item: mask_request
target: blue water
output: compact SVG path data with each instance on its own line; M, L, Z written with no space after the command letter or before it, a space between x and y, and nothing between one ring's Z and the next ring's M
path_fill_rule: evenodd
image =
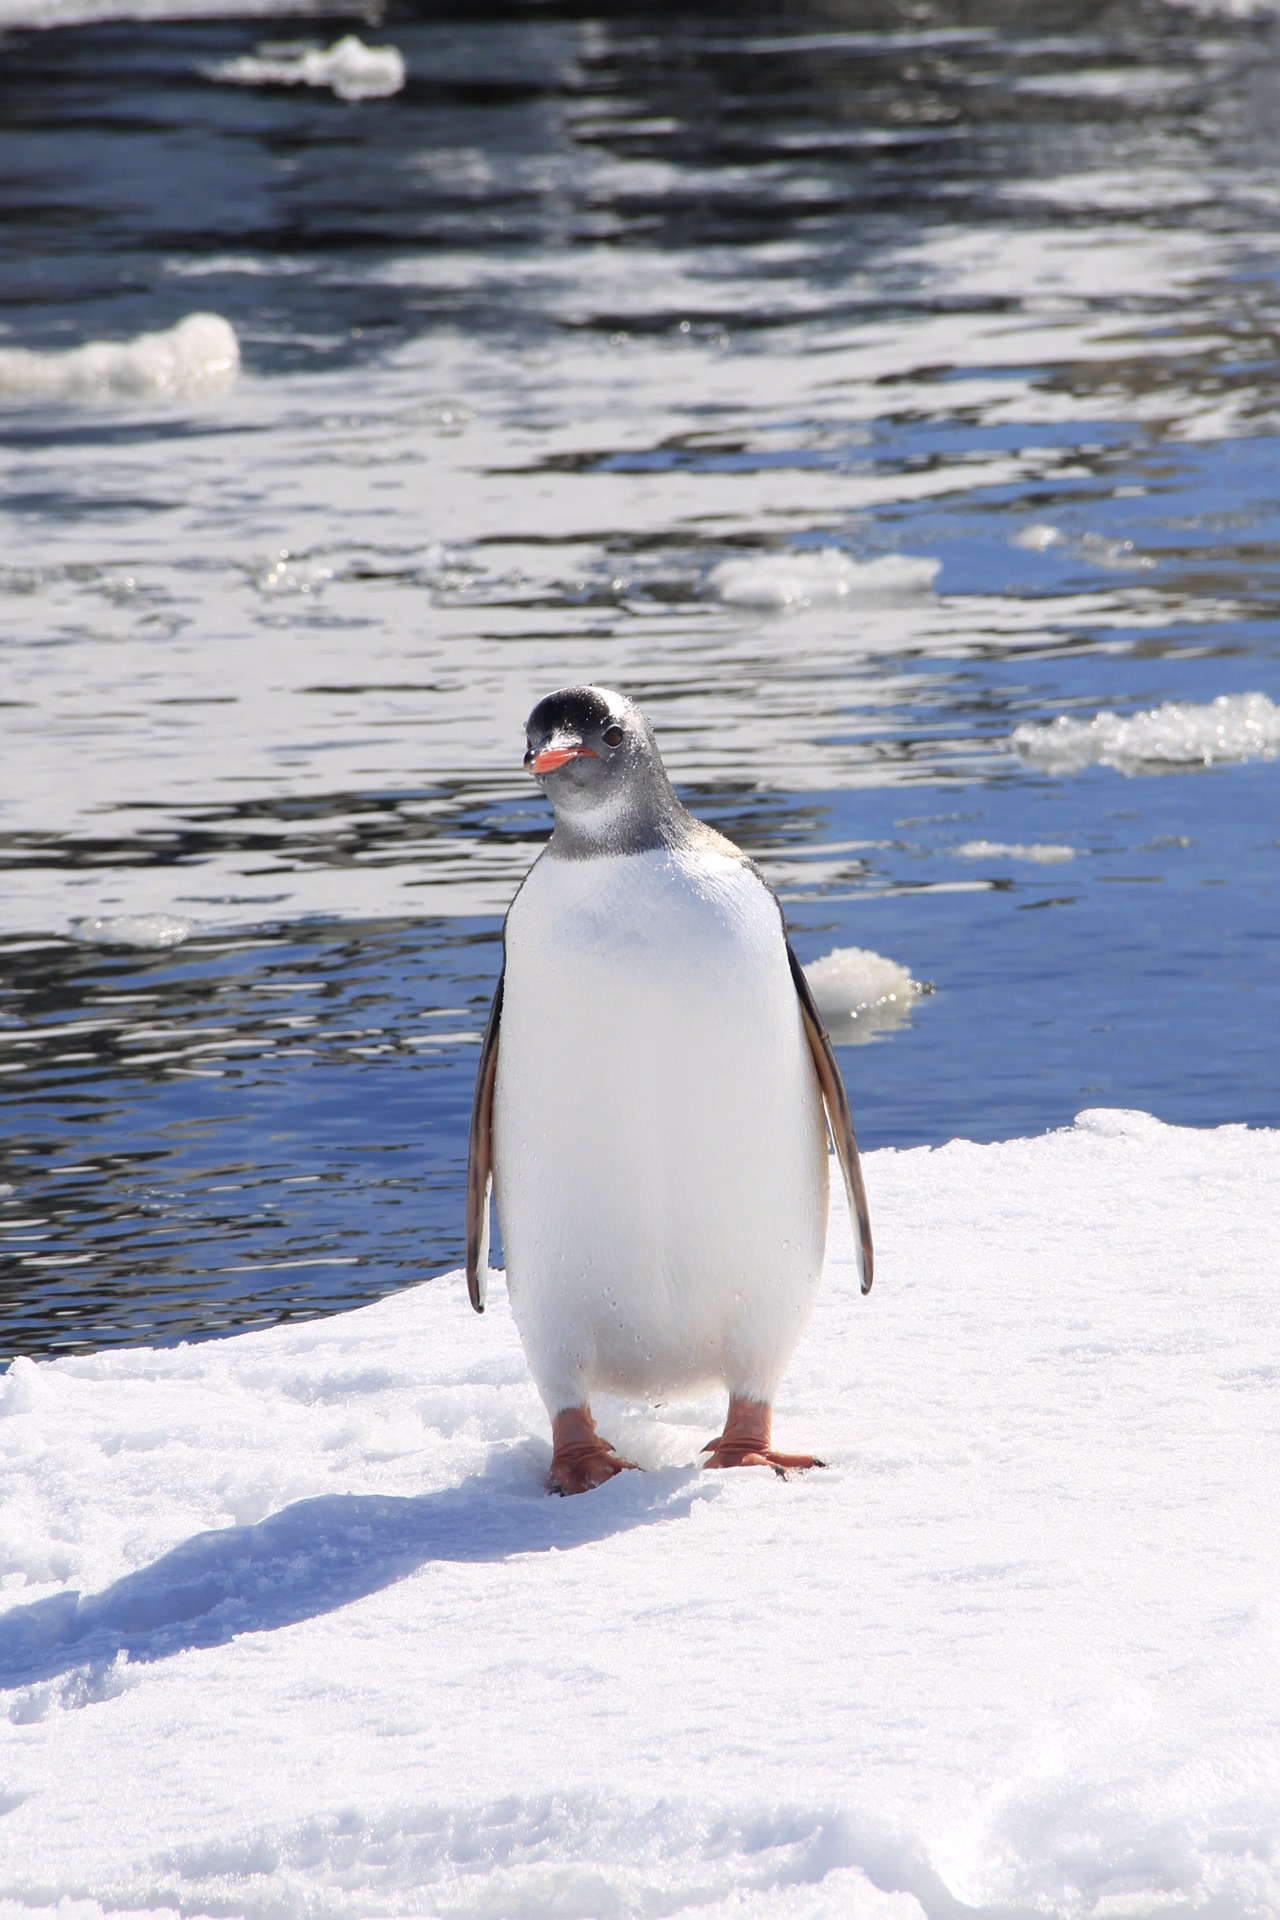
M639 11L393 9L376 29L335 16L8 30L1 85L1 349L127 339L209 310L235 326L244 364L238 385L197 397L0 394L0 1131L0 1357L191 1337L349 1306L459 1262L467 1108L505 904L547 827L519 769L522 714L550 687L589 675L624 686L649 706L688 804L747 846L779 888L802 959L854 944L897 959L931 987L907 1025L840 1052L863 1148L1035 1134L1093 1106L1137 1106L1184 1125L1280 1124L1280 766L1261 753L1233 763L1039 770L1009 746L1016 725L1279 692L1276 359L1277 22L1206 19L1168 5L1068 9L1047 41L1029 6ZM783 610L717 602L712 567L834 548L859 561L897 552L940 562L933 591L880 611L847 600ZM387 101L218 84L203 69L266 40L329 39L350 26L405 53L410 84ZM164 911L191 928L171 951L86 939L86 923ZM1070 847L1058 864L961 847Z

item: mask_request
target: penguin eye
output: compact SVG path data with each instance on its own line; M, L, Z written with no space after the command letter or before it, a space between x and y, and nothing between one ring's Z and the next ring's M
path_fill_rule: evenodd
M611 747L616 747L621 744L624 738L624 732L622 728L615 724L605 730L602 737L605 743Z

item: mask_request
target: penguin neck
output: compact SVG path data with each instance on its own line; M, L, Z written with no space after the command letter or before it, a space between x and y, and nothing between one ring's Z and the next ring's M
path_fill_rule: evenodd
M640 786L631 781L597 805L579 808L564 800L555 810L555 827L545 853L555 860L586 860L698 846L709 831L692 817L679 802L664 773Z

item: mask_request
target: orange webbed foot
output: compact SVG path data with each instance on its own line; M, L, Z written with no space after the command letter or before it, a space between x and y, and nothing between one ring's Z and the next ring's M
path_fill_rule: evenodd
M598 1487L624 1470L637 1470L634 1463L622 1457L597 1432L588 1406L561 1411L552 1419L553 1456L548 1482L550 1491L565 1496L576 1495Z
M825 1462L813 1455L781 1453L771 1447L771 1406L761 1401L731 1398L724 1431L703 1449L706 1467L714 1469L750 1466L770 1466L781 1478L791 1471L804 1471L825 1466Z

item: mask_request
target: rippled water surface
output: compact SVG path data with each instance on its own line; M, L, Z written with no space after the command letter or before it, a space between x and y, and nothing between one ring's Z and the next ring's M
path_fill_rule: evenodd
M588 677L624 687L649 707L684 797L751 850L781 892L802 959L857 945L896 960L936 990L842 1058L864 1147L1034 1133L1095 1105L1143 1106L1174 1122L1280 1124L1277 874L1280 869L1280 367L1280 22L1165 5L904 5L395 8L383 16L111 22L38 30L39 0L4 32L0 70L0 1103L0 1353L172 1338L348 1305L457 1263L467 1107L505 905L548 827L520 766L523 715L551 687ZM408 81L395 95L346 102L327 88L236 85L214 69L351 31L403 55Z

